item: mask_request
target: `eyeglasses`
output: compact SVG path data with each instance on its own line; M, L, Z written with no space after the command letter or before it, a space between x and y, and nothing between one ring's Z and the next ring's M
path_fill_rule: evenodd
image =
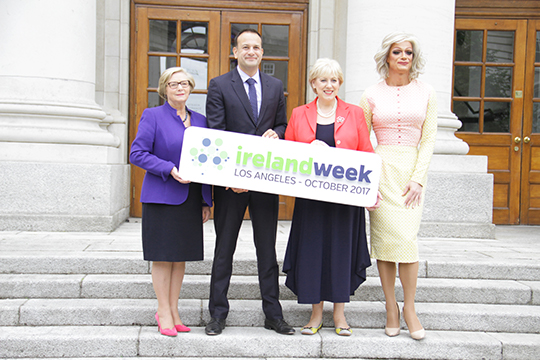
M183 81L177 82L173 81L166 84L172 89L177 89L179 85L183 88L187 88L191 86L190 85L189 81Z

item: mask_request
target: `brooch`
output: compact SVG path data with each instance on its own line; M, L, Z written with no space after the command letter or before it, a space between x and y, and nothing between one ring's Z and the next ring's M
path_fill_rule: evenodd
M337 118L337 122L341 123L346 119L344 117L340 116L338 117Z

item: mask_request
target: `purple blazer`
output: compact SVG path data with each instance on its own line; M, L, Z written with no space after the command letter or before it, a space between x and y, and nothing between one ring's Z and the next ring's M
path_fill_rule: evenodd
M145 109L141 117L136 137L131 146L130 157L130 162L146 171L141 192L141 203L154 203L174 205L182 204L187 198L190 184L181 184L169 174L174 167L179 167L180 157L183 141L185 127L175 109L166 101L162 106ZM206 116L190 110L192 126L207 127ZM203 184L202 194L207 205L212 206L211 186Z

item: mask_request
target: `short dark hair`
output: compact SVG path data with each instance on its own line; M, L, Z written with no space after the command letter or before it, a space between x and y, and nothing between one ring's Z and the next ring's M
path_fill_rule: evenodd
M238 45L238 40L239 36L246 32L253 33L257 35L261 38L261 43L262 41L262 37L257 30L249 28L245 28L247 29L244 29L237 34L234 39L233 47L237 47Z

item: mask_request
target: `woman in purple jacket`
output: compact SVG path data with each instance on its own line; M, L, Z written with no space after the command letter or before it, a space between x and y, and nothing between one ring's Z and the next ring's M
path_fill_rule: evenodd
M164 71L159 80L158 94L167 101L162 106L145 109L141 117L136 137L131 146L130 162L146 171L141 192L142 212L142 235L144 259L152 262L152 280L158 303L158 309L155 316L161 335L176 336L178 332L191 331L181 322L178 310L178 301L185 271L185 261L196 261L203 260L203 223L209 219L212 202L211 187L184 180L179 175L178 170L185 129L190 126L207 127L206 117L187 108L186 102L195 85L193 77L179 66Z

